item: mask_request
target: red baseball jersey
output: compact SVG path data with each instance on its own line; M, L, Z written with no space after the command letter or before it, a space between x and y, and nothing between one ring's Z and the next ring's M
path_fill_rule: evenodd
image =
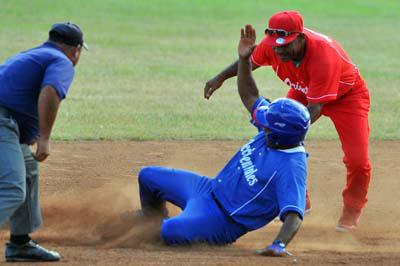
M338 43L329 37L308 29L304 28L304 32L306 36L306 50L304 58L297 67L293 61L285 62L281 61L270 45L265 44L265 38L258 44L253 53L251 59L254 64L261 66L271 66L281 80L291 87L288 96L299 100L299 96L304 104L309 102L318 103L326 103L331 102L344 96L352 90L365 88L365 83L359 73L358 69Z

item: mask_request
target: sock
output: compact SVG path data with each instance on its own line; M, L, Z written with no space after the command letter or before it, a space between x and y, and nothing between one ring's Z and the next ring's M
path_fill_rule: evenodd
M17 245L23 245L30 241L31 239L29 235L28 234L22 235L16 235L10 234L10 242L11 242Z

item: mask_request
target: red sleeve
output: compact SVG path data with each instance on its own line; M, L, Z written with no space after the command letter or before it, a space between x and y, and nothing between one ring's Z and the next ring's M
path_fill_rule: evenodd
M251 59L252 63L259 66L269 66L273 63L271 63L270 53L271 47L265 44L262 40L257 46L254 50L252 54Z
M309 86L307 94L307 98L308 102L319 103L326 103L337 99L338 94L339 84L341 73L341 60L340 56L336 50L328 44L315 48L317 49L308 63L308 70L310 78Z

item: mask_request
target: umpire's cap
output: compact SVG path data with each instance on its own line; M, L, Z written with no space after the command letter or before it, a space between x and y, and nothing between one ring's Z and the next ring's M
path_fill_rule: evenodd
M88 46L84 43L83 36L83 34L79 26L73 23L69 22L65 22L61 23L57 23L53 25L52 26L49 32L49 40L66 44L66 45L75 46L81 45L82 46L87 50L88 50Z

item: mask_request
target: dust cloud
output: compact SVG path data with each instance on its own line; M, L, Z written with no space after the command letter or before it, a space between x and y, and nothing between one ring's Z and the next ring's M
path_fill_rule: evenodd
M35 239L43 241L72 246L79 245L85 245L96 246L100 248L127 247L128 248L139 248L145 245L162 243L159 235L161 222L161 218L155 218L152 220L146 219L135 212L140 208L138 193L132 188L115 184L108 184L106 188L101 188L85 193L73 194L69 193L61 194L54 194L45 198L42 202L43 228L34 234Z

